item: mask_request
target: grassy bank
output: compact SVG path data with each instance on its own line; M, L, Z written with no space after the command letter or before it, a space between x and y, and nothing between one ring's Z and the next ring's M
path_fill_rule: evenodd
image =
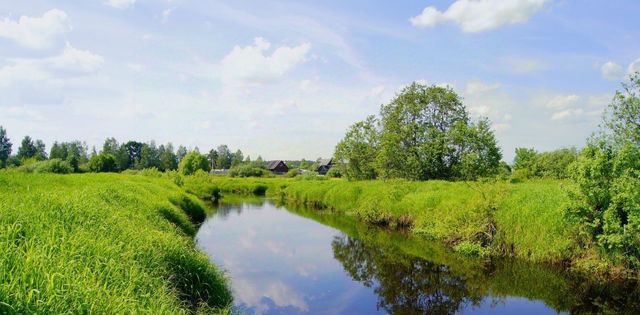
M481 255L513 256L531 261L560 263L575 259L581 254L574 250L573 241L574 225L565 218L563 210L568 199L564 187L569 183L555 180L540 180L517 183L502 182L476 183L438 181L417 182L397 181L369 181L351 182L343 180L307 180L276 178L272 179L239 179L205 176L185 178L185 187L206 196L208 191L250 193L254 191L264 192L268 195L283 198L293 203L321 208L330 208L368 223L394 227L407 227L414 234L427 239L440 240L460 252L475 256Z
M0 171L0 281L0 313L143 313L163 314L188 313L196 311L223 311L231 302L231 296L224 277L209 261L207 257L195 249L193 238L197 223L205 217L205 211L200 201L186 193L170 181L158 178L112 174L57 175L43 174L28 174Z

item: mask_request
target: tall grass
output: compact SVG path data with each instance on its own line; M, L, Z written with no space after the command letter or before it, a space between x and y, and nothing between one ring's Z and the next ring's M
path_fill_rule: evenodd
M229 305L232 299L224 275L211 264L205 255L196 250L192 237L196 229L195 223L204 217L204 209L200 201L186 194L177 186L165 179L151 177L108 174L57 175L51 174L27 174L15 172L0 172L0 285L0 313L35 313L48 314L71 313L107 313L111 314L134 313L177 314L201 311L220 311Z
M251 193L255 191L264 192L270 196L284 199L294 204L311 206L320 209L329 208L371 224L387 226L394 228L409 228L413 234L429 239L439 240L459 250L474 255L515 256L529 260L558 263L574 258L577 254L572 238L574 225L564 217L563 208L568 199L563 187L567 182L555 180L537 180L520 183L512 183L504 181L482 182L457 182L437 181L413 182L400 180L388 181L360 181L352 182L338 179L324 180L307 180L283 178L248 179L232 179L205 175L198 178L185 178L185 186L189 192L210 191Z

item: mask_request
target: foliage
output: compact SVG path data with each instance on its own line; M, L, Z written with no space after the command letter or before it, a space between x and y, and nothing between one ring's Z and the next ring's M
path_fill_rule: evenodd
M87 145L80 141L73 141L71 142L64 142L60 143L56 142L52 145L50 152L50 158L55 158L67 161L74 169L75 173L80 170L80 165L84 164L88 162Z
M603 129L600 134L592 138L582 151L577 161L572 168L572 177L579 188L573 193L573 204L566 210L570 216L580 223L582 236L587 246L592 242L615 263L622 263L634 268L640 267L640 194L640 135L638 124L640 117L640 77L636 74L631 77L631 82L623 85L624 91L618 91L608 109L604 119Z
M194 174L198 170L202 170L207 172L211 169L208 161L206 157L198 152L195 151L191 151L184 156L180 162L178 168L179 172L184 175L190 175Z
M0 178L0 223L0 305L0 313L32 314L105 313L113 314L130 313L181 314L212 311L226 307L231 301L231 295L224 276L203 253L196 250L192 238L195 228L181 201L178 206L170 201L190 198L190 211L198 211L204 216L203 206L176 186L163 179L115 174L88 174L63 176L52 174L23 174L16 172L1 172Z
M243 164L232 167L229 171L229 176L234 177L262 177L270 174L270 172L263 167L256 166L251 164Z
M391 102L381 108L379 122L373 116L351 126L344 138L336 147L336 159L347 162L344 170L348 179L372 179L379 176L386 179L397 178L412 180L443 179L451 180L460 179L474 179L491 176L498 174L500 161L502 156L489 122L485 117L476 123L471 122L467 112L460 98L452 89L435 86L428 86L418 83L413 83L401 91Z
M513 168L515 178L523 179L536 178L546 178L565 179L569 177L569 165L576 161L578 156L578 151L574 148L565 148L553 151L539 153L533 149L525 148L516 148Z
M359 180L373 179L377 177L376 160L379 148L379 133L375 116L370 116L364 121L358 122L351 126L342 140L337 144L334 155L337 161L346 161L343 166L345 175L348 179Z
M9 158L11 154L12 150L12 144L7 136L6 131L1 125L0 127L0 168L6 167L7 165L7 161Z
M333 167L329 169L329 170L326 174L327 177L336 178L340 178L342 177L342 173L341 168L337 167Z
M22 160L32 158L34 158L39 161L44 160L48 157L45 151L45 146L41 139L34 142L29 136L25 136L22 141L17 153L17 157Z
M291 168L285 175L285 177L289 178L293 178L299 175L301 171L299 168Z
M39 161L35 158L30 158L22 161L23 165L18 168L19 171L29 173L51 173L66 174L74 172L73 167L66 161L59 159L52 159L43 161Z
M116 158L111 154L105 153L101 153L91 157L88 163L88 167L91 172L115 172L117 169Z

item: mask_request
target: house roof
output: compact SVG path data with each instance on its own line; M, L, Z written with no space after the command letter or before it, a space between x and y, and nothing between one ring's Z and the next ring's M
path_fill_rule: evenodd
M319 162L319 166L327 166L331 164L332 164L332 159L330 158L328 159L321 159Z
M284 161L280 160L272 160L267 162L267 168L270 170L275 169L281 162L285 164L286 167L286 163Z

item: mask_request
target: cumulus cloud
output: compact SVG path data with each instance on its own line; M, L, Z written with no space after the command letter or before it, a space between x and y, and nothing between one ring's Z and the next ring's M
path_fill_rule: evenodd
M41 59L16 59L10 60L10 64L0 68L0 86L7 86L14 82L23 81L39 81L86 75L97 72L102 66L104 62L103 57L85 50L76 49L68 43L64 50L58 55Z
M57 9L53 9L46 12L40 17L35 17L21 16L16 22L6 17L0 20L0 36L12 40L25 47L36 49L46 48L52 45L55 39L60 35L72 29L67 20L67 15L64 11Z
M624 76L624 72L621 66L612 61L608 61L602 65L600 69L603 77L607 80L609 80L614 81L619 80Z
M254 39L253 44L245 47L235 46L232 51L223 58L221 62L221 72L222 78L225 83L270 83L280 78L287 72L304 61L311 47L310 43L304 43L294 47L284 46L279 47L273 51L270 55L267 53L271 47L271 43L263 38L259 37Z
M136 0L110 0L106 1L106 4L115 8L121 9L125 9L135 4Z
M580 100L580 96L573 94L569 95L559 95L555 96L549 100L546 104L547 109L548 108L559 109L568 107L574 104Z
M409 20L413 26L422 27L433 27L440 23L450 21L455 23L460 27L463 32L472 33L486 31L494 29L504 25L523 23L542 8L549 0L457 0L444 11L440 11L433 6L426 7L420 15L410 18Z
M465 93L467 95L473 95L491 92L496 90L502 86L499 83L489 84L479 81L471 81L466 84Z
M582 115L583 114L583 110L579 108L577 109L568 109L561 111L553 113L551 117L551 120L562 120L573 117Z

